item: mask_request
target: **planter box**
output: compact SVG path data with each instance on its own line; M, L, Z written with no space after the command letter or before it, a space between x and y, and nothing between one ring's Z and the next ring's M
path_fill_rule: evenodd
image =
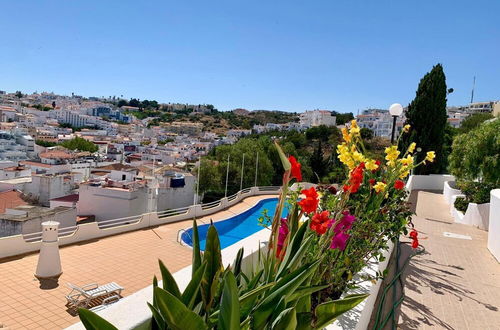
M452 197L456 195L461 195L462 193L460 190L456 189L455 188L455 181L445 181L443 187L443 194L445 198L445 201L449 204L453 204Z
M453 205L452 207L452 215L454 219L455 224L456 223L467 224L464 221L464 213L461 213L463 212L457 210Z
M483 230L488 230L489 226L489 219L490 203L479 204L473 203L468 203L468 207L463 219L464 223L477 227Z
M458 197L465 197L465 195L462 194L456 195L451 196L451 199L449 204L450 206L450 214L455 218L455 222L457 222L454 213L456 212L454 211L459 212L463 214L463 213L455 209L454 205L455 201ZM459 223L461 223L460 221ZM463 219L463 216L462 217Z

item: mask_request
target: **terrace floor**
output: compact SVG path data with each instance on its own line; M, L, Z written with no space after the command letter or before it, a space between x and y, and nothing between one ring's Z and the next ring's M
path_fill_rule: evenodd
M402 329L427 329L431 328L446 329L500 329L500 264L487 249L487 232L467 225L454 223L443 195L435 192L414 191L412 197L416 213L413 219L416 228L419 232L420 243L425 249L424 253L412 258L404 274L405 292L406 296L400 309L397 328ZM444 232L468 236L472 239L444 237ZM411 250L408 244L402 244L402 260Z
M124 287L123 296L129 295L150 285L154 274L161 279L157 260L162 259L172 273L177 271L191 264L191 249L176 242L178 230L191 227L191 220L178 222L80 243L59 248L63 271L57 287L41 287L39 281L34 278L39 253L30 254L0 260L0 328L5 327L9 329L61 329L79 321L73 310L67 310L65 296L70 290L66 285L67 281L78 286L96 282L102 284L114 281ZM198 219L203 222L223 220L250 208L262 199L276 196L262 195L247 198L226 210Z

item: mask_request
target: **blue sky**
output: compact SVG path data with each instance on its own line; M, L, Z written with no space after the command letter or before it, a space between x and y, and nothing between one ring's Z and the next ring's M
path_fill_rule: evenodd
M345 112L372 107L387 108L391 103L398 102L406 105L413 98L420 78L439 61L444 65L448 85L456 90L449 98L449 105L466 104L470 99L473 75L477 77L475 100L500 99L500 27L498 20L500 1L445 1L441 0L359 1L256 1L24 1L2 0L0 26L0 90L29 92L42 91L89 96L120 96L169 102L210 103L222 110L237 108L299 111L318 108Z

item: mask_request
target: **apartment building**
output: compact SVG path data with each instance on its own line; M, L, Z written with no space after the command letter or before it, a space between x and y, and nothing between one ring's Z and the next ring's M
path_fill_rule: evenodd
M328 126L336 126L336 116L332 115L332 112L327 110L313 110L311 111L307 111L300 114L300 124L307 127L311 127L323 125Z

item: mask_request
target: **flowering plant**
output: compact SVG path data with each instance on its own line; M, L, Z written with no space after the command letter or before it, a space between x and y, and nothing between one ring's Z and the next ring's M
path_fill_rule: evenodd
M306 258L308 262L319 261L319 266L311 280L311 284L326 286L323 290L316 292L309 303L313 306L339 297L347 289L355 285L354 275L360 272L370 259L383 260L382 252L388 248L388 241L397 239L403 234L408 235L408 228L412 229L409 237L412 241L413 249L418 247L418 235L411 222L411 213L406 201L408 193L405 189L405 181L412 169L427 162L434 162L435 152L428 152L424 160L416 165L414 158L417 144L412 143L407 150L399 151L396 144L385 148L385 160L370 159L364 147L357 122L352 120L349 128L342 128L343 142L337 146L338 158L348 169L348 177L339 192L334 186L324 187L320 186L291 192L288 186L294 177L298 181L297 169L301 166L293 159L287 159L277 143L278 148L285 170L282 191L273 222L273 231L270 238L271 246L279 263L283 260L290 239L301 225L309 227L303 239L312 242L307 245ZM286 219L279 218L286 198L291 211ZM403 134L409 132L410 126L406 125L403 130Z

